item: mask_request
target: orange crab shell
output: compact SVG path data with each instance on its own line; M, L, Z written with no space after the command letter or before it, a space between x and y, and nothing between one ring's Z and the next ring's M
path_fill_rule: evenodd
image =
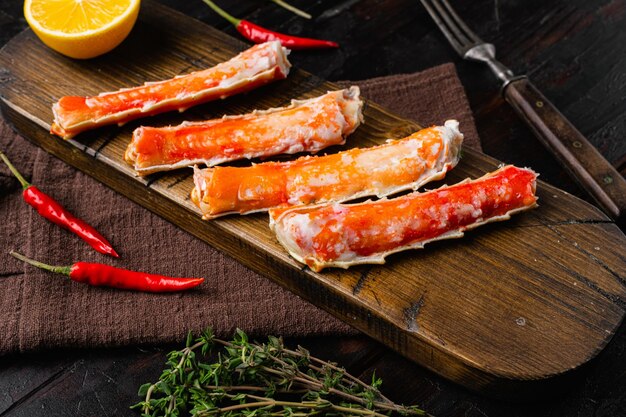
M54 117L50 132L63 138L68 139L83 131L110 124L122 124L138 118L174 110L183 111L195 105L222 98L250 90L273 81L286 78L289 72L290 64L287 58L289 51L281 46L279 41L272 41L249 48L230 60L208 69L176 77L163 81L146 83L142 86L104 93L92 97L70 96L63 97L52 106Z
M427 243L438 240L462 237L465 231L493 221L508 220L512 214L535 207L537 199L535 193L537 174L530 170L508 165L473 181L467 180L455 185L442 187L425 193L412 193L398 198L364 202L359 204L330 204L290 208L279 208L270 210L270 226L275 232L279 241L295 259L318 271L326 267L337 267L346 268L358 264L383 264L387 255L408 249L421 248Z
M362 104L359 88L354 86L348 89L329 92L319 97L306 100L294 100L290 106L260 111L238 116L224 116L223 118L199 122L185 122L177 126L157 127L140 127L134 131L132 140L127 149L125 156L126 161L132 164L139 175L146 175L154 172L174 169L203 163L210 166L236 160L302 152L310 152L315 153L329 146L345 144L345 138L357 128L362 120Z
M410 189L415 189L430 181L443 178L448 170L456 166L463 136L458 129L458 122L450 120L442 126L423 129L403 139L389 141L382 145L369 148L356 148L330 155L300 158L289 162L268 162L247 167L218 167L201 170L196 168L194 176L195 186L192 192L192 199L201 209L205 220L232 213L242 214L268 210L273 207L310 204L332 201L343 201L372 195L383 196Z

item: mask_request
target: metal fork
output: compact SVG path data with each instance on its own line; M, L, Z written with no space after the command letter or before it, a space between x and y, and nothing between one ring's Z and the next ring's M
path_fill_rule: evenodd
M463 21L446 0L420 0L423 5L458 54L465 59L485 63L502 83L501 91L504 97L531 128L544 145L556 156L561 163L580 184L593 197L609 216L622 225L626 218L626 180L525 76L515 76L513 72L495 58L495 46L480 39Z

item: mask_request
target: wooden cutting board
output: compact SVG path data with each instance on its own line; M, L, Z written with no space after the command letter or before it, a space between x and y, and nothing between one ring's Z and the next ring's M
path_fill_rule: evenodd
M209 222L201 220L199 211L189 200L192 181L190 170L154 175L143 180L121 159L133 129L140 124L164 125L286 105L292 99L316 96L337 86L295 69L288 78L245 95L196 107L182 114L165 114L120 127L108 127L80 135L73 141L63 141L47 133L52 119L51 104L64 95L92 95L209 67L230 58L248 46L202 23L154 3L145 3L132 35L111 54L89 61L73 61L48 50L29 29L17 36L0 51L0 91L4 115L23 134L49 152L100 181L395 350L443 376L477 390L518 397L589 361L609 342L625 313L626 239L619 229L594 207L558 189L540 182L538 190L540 208L515 216L511 221L484 226L468 233L464 239L429 244L426 249L392 255L385 266L360 266L345 270L331 269L317 274L292 260L269 232L267 214L229 217ZM364 125L348 139L348 146L371 146L390 138L401 138L419 127L367 101ZM467 177L476 178L497 167L497 160L466 149L460 164L445 180L450 184Z

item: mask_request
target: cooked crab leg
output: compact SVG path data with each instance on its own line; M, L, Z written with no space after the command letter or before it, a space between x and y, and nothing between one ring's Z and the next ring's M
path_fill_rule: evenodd
M533 171L512 166L505 166L474 181L468 181L423 193L414 193L394 199L367 202L353 205L332 204L304 207L270 209L270 227L275 231L279 241L295 259L317 271L330 266L345 268L358 264L382 264L387 255L408 249L421 248L428 242L445 239L462 237L464 231L489 222L509 219L511 214L536 206L535 187L536 175Z
M66 96L53 105L54 120L50 132L67 139L83 131L110 124L122 124L137 118L173 110L181 111L198 104L244 92L275 80L282 79L288 75L290 64L287 58L288 50L282 47L277 40L253 46L230 60L208 69L173 78L165 81L147 83L142 86L104 93L92 97Z
M143 127L136 129L125 155L126 161L132 164L140 176L154 172L174 169L201 163L211 166L229 161L303 152L316 152L329 146L345 143L345 137L353 132L362 120L361 110L362 106L358 86L349 89L336 91L309 100L295 101L288 107L259 111L239 116L228 116L218 119L201 122L185 122L181 125L157 128Z
M192 192L192 200L200 207L205 220L231 213L247 213L267 210L272 207L284 205L301 205L332 201L342 201L372 195L383 196L409 189L416 189L427 182L442 178L448 170L456 165L463 136L458 130L458 121L447 121L444 126L423 129L401 140L389 141L385 144L369 148L356 148L330 155L315 157L305 157L289 162L269 162L241 168L231 167L218 167L201 170L196 168L194 177L195 187Z

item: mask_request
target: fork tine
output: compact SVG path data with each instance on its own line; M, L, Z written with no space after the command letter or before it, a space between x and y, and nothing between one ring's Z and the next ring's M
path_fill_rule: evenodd
M461 28L469 39L475 43L484 43L465 23L458 15L450 5L447 0L440 0L441 2L446 8L459 27Z
M454 34L448 28L444 22L440 17L438 13L434 8L429 2L428 0L421 0L422 4L441 31L448 40L451 45L459 55L463 56L464 50L463 45L459 42Z
M447 26L454 34L460 43L464 50L470 43L473 43L463 32L458 26L452 19L449 14L440 3L438 0L431 0L432 5L435 7L445 22Z

